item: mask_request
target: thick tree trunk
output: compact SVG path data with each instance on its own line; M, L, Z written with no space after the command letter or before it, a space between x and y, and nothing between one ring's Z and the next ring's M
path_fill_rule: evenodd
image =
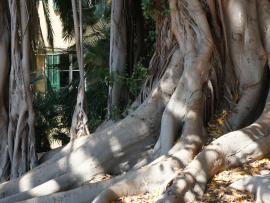
M0 157L0 181L2 182L9 179L10 174L9 171L10 164L9 160L8 147L8 139L7 135L8 129L8 87L9 81L8 83L9 67L9 39L8 16L8 10L6 1L0 1L0 22L1 26L0 31L0 140L1 138L0 149L1 154Z
M11 19L11 64L9 94L9 99L10 103L9 108L8 142L9 157L11 164L11 173L10 178L13 179L19 177L29 170L34 168L37 163L37 159L35 151L34 112L33 111L31 94L30 89L30 44L28 20L29 20L27 10L29 1L21 0L19 6L15 0L9 0L9 8ZM21 40L21 44L19 44L19 40ZM18 9L18 8L20 8L20 13Z
M216 140L206 147L185 169L178 178L174 180L172 185L159 201L162 202L181 202L192 201L203 195L207 181L214 175L219 172L228 168L232 167L261 158L269 154L269 121L269 95L264 110L264 111L257 121L244 129L227 134ZM240 81L240 91L248 91L242 94L237 105L238 112L232 113L228 119L237 121L234 126L238 128L243 124L244 119L248 119L252 109L257 105L253 102L259 102L258 98L261 92L263 72L266 60L264 48L261 43L261 37L263 37L263 41L267 42L265 29L269 26L264 19L261 22L264 31L260 34L259 24L258 20L260 15L263 14L266 20L270 18L268 12L263 12L264 8L270 5L268 1L257 1L253 0L248 2L231 0L226 2L226 5L223 4L225 11L230 13L228 21L226 20L231 39L228 40L230 51L238 77ZM245 88L241 85L247 83ZM259 9L259 16L256 9ZM266 50L269 54L268 48Z
M258 21L259 17L257 13L257 1L235 1L231 0L223 3L225 18L227 29L227 36L228 40L230 57L232 61L236 75L239 81L239 100L236 105L231 114L227 119L227 124L230 130L236 130L248 124L246 122L250 120L249 118L254 115L254 109L260 101L258 99L262 94L263 89L266 57L265 56L265 51L262 45Z
M127 0L112 0L111 17L111 22L110 45L110 58L109 62L110 68L110 72L112 79L112 83L109 88L108 112L108 114L110 117L114 114L117 114L116 110L122 109L126 103L126 96L127 92L124 88L124 82L123 78L126 70L127 60L127 28L126 9L127 3L126 5Z

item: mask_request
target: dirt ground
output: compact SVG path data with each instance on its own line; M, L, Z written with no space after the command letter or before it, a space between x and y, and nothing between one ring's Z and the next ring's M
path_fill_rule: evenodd
M255 202L254 196L248 192L243 192L227 187L232 183L249 175L259 175L270 174L270 159L261 159L263 160L256 161L231 170L224 171L218 174L208 183L206 192L200 201L192 202L195 203L250 203ZM206 145L219 137L224 134L223 128L224 124L224 121L228 114L229 113L225 111L223 111L216 116L208 125L208 131L209 139ZM155 202L159 196L161 191L157 191L153 194L143 194L132 196L127 197L123 197L115 202L120 203L151 203Z
M247 192L241 192L234 189L227 187L232 183L249 175L255 175L266 174L270 173L270 159L262 159L235 169L224 171L216 175L208 184L208 188L203 197L201 201L197 201L193 203L250 203L255 202L253 195ZM152 203L156 201L159 195L159 190L154 194L144 194L126 197L124 197L115 202L120 203Z

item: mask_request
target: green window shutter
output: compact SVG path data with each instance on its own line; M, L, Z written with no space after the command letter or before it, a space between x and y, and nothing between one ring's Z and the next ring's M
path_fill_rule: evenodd
M59 65L60 63L60 55L54 55L54 65Z
M50 86L53 90L57 90L56 91L60 89L60 73L58 67L60 63L60 55L48 55L46 58L46 70L47 82L47 86Z

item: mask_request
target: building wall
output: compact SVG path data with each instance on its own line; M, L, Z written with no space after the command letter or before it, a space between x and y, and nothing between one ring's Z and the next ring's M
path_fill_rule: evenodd
M36 64L35 77L38 77L38 79L35 83L35 91L42 92L40 93L45 93L46 89L46 85L45 68L45 55L37 55L36 58Z
M41 28L41 32L45 45L44 49L46 54L44 56L44 50L40 51L40 53L38 52L36 56L36 66L35 75L42 73L44 78L35 82L35 90L40 92L44 92L45 93L50 82L46 76L50 71L45 69L48 67L48 62L46 62L46 59L48 55L60 55L64 54L69 55L68 52L68 48L74 45L74 40L69 41L65 41L63 38L63 33L62 31L63 25L58 14L54 11L53 4L53 0L48 0L49 4L50 17L53 31L54 35L53 41L54 41L53 47L54 48L50 47L47 37L48 35L47 30L47 26L44 13L44 9L42 3L39 4L38 12L40 20ZM69 65L66 65L68 66L64 69L69 69ZM58 72L53 74L55 75L56 74L60 76Z

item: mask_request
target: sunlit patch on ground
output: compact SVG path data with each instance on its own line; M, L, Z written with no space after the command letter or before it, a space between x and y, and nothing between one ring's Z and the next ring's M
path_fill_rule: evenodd
M95 183L111 179L113 177L107 174L104 175L98 175L94 177L90 180L88 180L90 181L85 184L94 183Z
M254 196L247 192L241 192L227 187L230 185L230 184L249 175L258 175L270 173L270 159L263 159L245 165L241 167L226 171L224 171L215 176L212 180L208 185L208 188L201 202L213 203L216 202L225 203L233 202L240 203L244 203L255 202Z
M136 195L132 196L124 197L121 198L117 201L114 203L118 202L116 203L153 203L157 201L157 196L153 194L146 193L141 195Z
M208 132L209 138L209 142L213 140L211 139L215 139L219 137L224 134L224 130L223 128L225 121L226 117L228 116L228 112L224 110L222 112L214 116L213 120L211 120L208 124L207 130Z
M230 184L249 175L256 175L270 173L270 159L261 159L263 160L256 161L252 163L246 164L242 167L240 167L230 170L224 171L218 174L213 178L211 182L208 183L207 188L208 188L201 201L197 201L192 203L254 203L255 200L253 195L247 192L243 192L232 189L228 187ZM151 194L147 193L145 194L135 195L133 196L123 197L113 203L155 203L159 195L155 194Z

